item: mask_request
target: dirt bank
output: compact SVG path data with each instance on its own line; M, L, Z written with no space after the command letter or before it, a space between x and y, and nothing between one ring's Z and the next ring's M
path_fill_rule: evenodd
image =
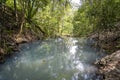
M105 50L106 52L106 53L110 54L118 50L120 50L120 30L117 30L109 32L106 31L105 33L105 31L98 34L99 33L93 33L92 36L89 37L92 38L94 41L95 39L95 43L94 46L97 47L98 47Z
M93 36L89 37L93 39L97 42L93 45L98 47L105 50L106 52L106 56L99 60L95 62L95 64L98 68L98 74L104 75L103 76L103 80L120 80L120 30L115 30L117 31L109 32L105 32L98 34L100 35L96 34L92 35Z
M98 73L103 75L104 79L105 80L120 80L120 50L119 50L115 52L110 55L105 56L105 57L95 63L97 66L98 64L99 72Z
M5 62L5 58L6 56L10 56L12 54L17 51L19 51L19 44L30 42L37 40L42 39L43 35L42 37L42 34L38 34L40 35L38 36L32 32L28 29L24 29L23 33L22 34L18 36L18 34L15 30L14 33L9 34L5 32L2 33L0 40L0 45L1 43L0 48L0 63L1 63Z

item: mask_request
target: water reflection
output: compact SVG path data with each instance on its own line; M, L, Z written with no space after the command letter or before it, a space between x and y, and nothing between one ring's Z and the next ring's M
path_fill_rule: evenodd
M27 44L22 45L21 50L21 52L16 55L11 59L10 59L4 64L0 66L0 80L90 80L92 77L93 79L94 74L97 69L90 63L94 62L98 57L99 56L95 53L98 52L91 48L87 44L87 40L83 39L71 38L63 39L59 38L57 39L51 39L40 42L40 41L38 42Z

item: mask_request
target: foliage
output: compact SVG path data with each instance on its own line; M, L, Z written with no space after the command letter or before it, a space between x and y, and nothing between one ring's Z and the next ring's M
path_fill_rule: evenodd
M30 28L32 32L35 32L38 36L40 32L42 32L44 36L49 37L53 37L57 35L61 35L68 26L71 25L71 22L68 22L69 18L72 20L71 17L70 18L67 14L67 11L71 9L70 2L69 0L56 0L58 1L54 0L2 0L0 3L6 3L5 5L11 8L12 9L15 16L16 26L19 27L19 31L20 30L18 34L21 34L24 28L26 27ZM70 31L71 27L70 29L69 27L69 33Z
M24 28L25 27L27 27L31 29L31 31L36 32L39 36L39 32L41 32L47 37L54 37L57 35L61 35L72 34L72 33L76 36L88 35L89 33L97 31L95 32L97 32L109 30L117 29L118 27L114 26L120 21L120 1L118 0L81 0L81 4L82 4L77 11L73 15L74 11L72 11L71 5L69 0L1 0L0 3L5 3L6 6L8 6L13 9L16 19L16 23L20 30L20 34ZM74 19L73 17L74 15Z
M73 31L75 35L79 36L81 35L85 35L91 32L97 31L97 32L109 30L110 31L116 28L117 28L119 27L115 27L116 23L118 23L120 20L120 1L118 0L88 0L88 1L86 0L85 1L81 1L82 3L82 4L79 9L76 13L76 15L75 15L73 23L74 27Z
M63 29L62 29L64 25L63 19L65 18L66 14L66 13L69 9L70 8L69 3L65 2L68 0L63 0L60 2L52 0L55 1L48 4L48 5L43 8L43 10L38 11L38 12L34 18L36 21L36 22L41 28L45 33L47 37L55 37L56 35L60 35L61 34Z

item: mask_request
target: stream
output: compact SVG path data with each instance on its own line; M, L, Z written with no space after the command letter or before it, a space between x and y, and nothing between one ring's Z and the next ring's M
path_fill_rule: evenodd
M96 48L94 48L90 46L94 41L90 40L86 40L85 38L75 38L69 37L65 39L61 38L53 39L51 39L29 43L24 44L20 45L20 52L16 52L14 55L7 59L7 60L4 64L0 64L0 80L100 80L99 76L96 76L95 72L96 74L97 69L93 64L94 62L102 57L103 52Z

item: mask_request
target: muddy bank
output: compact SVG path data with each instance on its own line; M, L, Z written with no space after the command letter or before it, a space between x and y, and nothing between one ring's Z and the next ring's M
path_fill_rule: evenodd
M120 31L118 30L117 30L113 32L102 32L98 35L99 34L95 34L89 37L95 40L94 46L96 47L96 46L100 48L100 49L104 49L106 53L106 56L99 60L95 62L95 64L98 68L98 73L96 73L102 75L103 79L101 80L120 80Z
M117 30L109 32L105 31L107 32L102 32L98 34L99 33L94 33L90 36L88 37L94 40L95 42L93 45L93 46L98 47L105 50L107 52L105 53L111 54L116 51L119 50L120 50L120 30Z
M0 45L1 43L0 48L0 63L4 63L5 61L5 57L8 56L12 55L14 52L19 51L19 44L21 44L34 41L39 40L43 38L43 35L42 34L38 34L40 35L38 36L32 32L28 29L23 29L25 30L21 33L23 34L18 35L18 34L15 30L14 33L9 34L5 32L2 33L0 40Z
M95 63L98 67L99 71L98 74L102 74L103 75L103 79L106 80L120 80L120 50L119 50L115 52L110 55L108 55L103 58Z

